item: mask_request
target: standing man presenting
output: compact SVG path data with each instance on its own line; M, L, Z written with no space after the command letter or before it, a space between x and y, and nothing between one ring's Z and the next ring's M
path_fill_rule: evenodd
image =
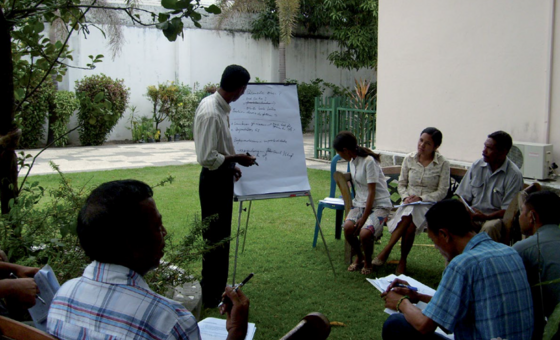
M213 245L226 238L230 238L233 201L233 190L234 184L241 176L241 170L235 165L250 166L255 164L255 157L235 153L229 123L230 103L234 102L242 96L250 79L250 75L246 69L238 65L229 65L223 72L219 88L214 94L203 99L196 110L194 124L194 139L198 163L203 167L200 175L199 192L202 220L212 216L202 236L209 245ZM206 308L216 307L219 303L227 282L229 261L229 241L203 255L202 274L201 284L204 304Z
M486 232L496 242L502 242L502 219L508 206L523 188L523 178L520 170L507 156L513 143L510 135L503 131L497 131L490 134L485 142L482 154L483 158L475 161L461 182L455 193L464 199L473 209L471 216L477 228L482 232Z

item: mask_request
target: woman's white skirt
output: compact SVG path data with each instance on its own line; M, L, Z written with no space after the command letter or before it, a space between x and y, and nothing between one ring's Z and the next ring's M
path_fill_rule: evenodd
M394 216L387 224L388 230L391 234L395 230L398 224L402 219L403 216L412 216L412 220L416 228L416 235L420 234L425 230L427 226L425 216L426 212L433 206L431 205L408 205L410 206L399 207Z

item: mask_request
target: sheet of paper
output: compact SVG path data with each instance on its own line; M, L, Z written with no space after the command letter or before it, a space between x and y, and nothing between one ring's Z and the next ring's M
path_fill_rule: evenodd
M228 335L226 328L226 320L210 317L203 320L201 320L198 324L199 329L202 340L225 340ZM245 340L252 340L254 336L256 331L256 327L254 323L248 323L248 329L247 334Z
M37 298L35 306L34 306L28 310L34 322L35 327L43 331L46 331L46 327L48 311L53 298L60 286L52 269L49 265L45 265L42 269L38 271L34 277L34 279L39 289L40 293Z
M417 288L419 293L434 296L435 290L412 278L403 274L397 276L392 274L382 278L371 279L367 278L365 279L369 282L377 289L381 292L385 292L387 288L394 279L398 278L408 282L410 286ZM453 334L446 334L439 326L436 330L436 334L437 333L450 339L454 339ZM428 305L423 302L419 302L415 305L422 311ZM399 313L396 311L391 309L385 308L384 312L390 314Z
M330 204L344 205L344 202L342 198L335 198L327 197L320 201Z
M428 202L418 201L416 202L410 203L398 205L394 206L395 208L407 206L420 205L432 205L436 203L434 202Z
M236 196L249 196L263 194L300 191L310 191L305 156L297 91L297 86L280 84L264 84L248 84L244 94L239 100L231 103L231 112L229 116L231 136L236 153L248 153L255 157L259 166L241 167L242 175L239 181L235 182L234 192Z
M475 214L476 212L474 210L466 201L461 195L457 195L464 205L468 208L471 213Z

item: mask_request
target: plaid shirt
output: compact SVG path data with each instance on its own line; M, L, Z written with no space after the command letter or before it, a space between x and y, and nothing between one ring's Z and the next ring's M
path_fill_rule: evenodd
M194 316L178 302L166 298L151 291L143 278L137 273L125 267L118 265L101 263L94 261L85 270L83 276L66 282L58 291L49 310L47 329L49 333L61 339L167 339L200 339L198 327Z
M424 310L424 314L442 327L454 333L456 339L488 339L498 338L511 340L520 339L531 339L533 330L533 321L532 298L523 263L516 251L509 247L492 241L486 233L480 233L473 237L466 246L463 252L452 260L444 271L442 279L433 297Z

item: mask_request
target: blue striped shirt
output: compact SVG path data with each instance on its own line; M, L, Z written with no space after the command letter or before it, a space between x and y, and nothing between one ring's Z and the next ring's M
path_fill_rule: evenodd
M424 310L424 314L442 327L454 333L456 339L488 339L498 338L511 340L520 339L531 339L533 330L533 321L532 298L523 263L516 251L509 247L492 241L486 233L481 233L474 236L466 246L462 254L455 257L449 264L443 273L443 277L433 297Z
M183 306L177 302L166 298L151 291L141 275L125 267L118 265L101 263L94 261L86 268L82 277L71 280L62 285L52 302L49 312L47 324L47 332L61 339L87 339L91 340L104 339L200 339L198 327L194 316Z

